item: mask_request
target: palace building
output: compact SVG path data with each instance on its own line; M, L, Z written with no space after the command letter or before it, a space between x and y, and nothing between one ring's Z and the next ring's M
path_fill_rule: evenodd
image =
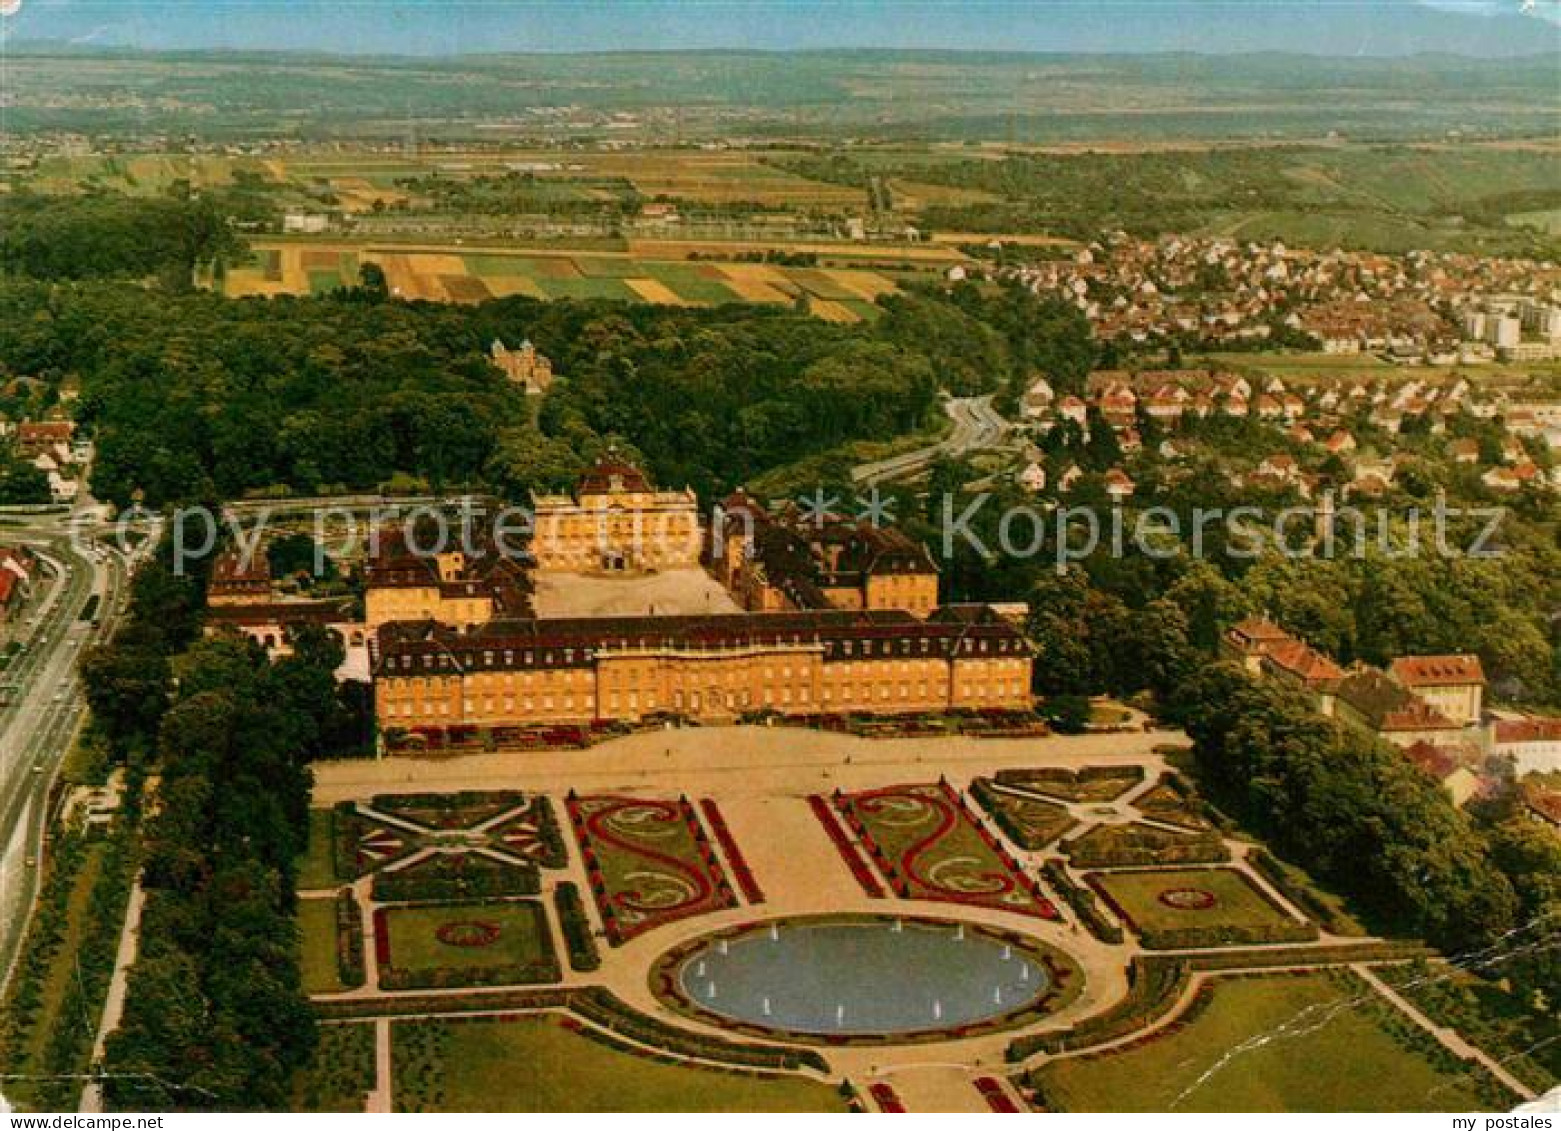
M530 616L530 583L522 564L485 544L470 555L461 547L426 554L418 552L405 531L384 531L375 552L365 566L365 625L371 633L382 625L397 621L432 620L456 626L480 625L500 617Z
M724 501L717 521L721 556L712 569L742 607L753 612L816 609L904 610L920 616L929 615L938 605L938 569L924 546L897 530L838 519L805 523L790 515L775 516L745 492L739 491Z
M674 568L700 568L701 530L694 493L658 491L634 465L611 453L582 476L574 495L537 497L537 521L527 556L505 557L488 541L472 552L419 550L436 542L418 531L385 537L364 566L366 623L378 721L384 732L490 730L670 717L717 723L765 713L793 716L856 713L889 715L967 709L1028 710L1032 652L1015 623L985 605L937 607L937 569L924 547L896 531L840 521L811 525L786 514L776 518L746 495L734 495L718 517L709 570L747 611L715 614L536 618L528 568L625 576L618 584L635 586L635 574Z
M589 573L625 573L699 567L703 540L697 498L692 490L666 491L655 489L636 466L611 451L582 476L573 495L533 495L534 521L532 552L537 569Z
M734 720L745 713L771 711L784 715L866 712L887 714L969 708L1026 709L1030 704L1031 649L1013 625L984 606L953 606L923 619L903 611L812 611L689 617L588 618L564 620L496 620L464 632L428 621L385 625L375 638L373 662L378 717L382 728L501 726L639 719L664 713L702 721Z

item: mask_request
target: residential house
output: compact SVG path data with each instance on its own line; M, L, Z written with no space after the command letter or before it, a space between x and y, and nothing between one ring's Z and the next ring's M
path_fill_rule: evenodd
M1496 721L1491 728L1491 754L1511 760L1516 774L1561 772L1561 718L1543 717L1531 717L1521 719Z
M1358 665L1332 687L1333 714L1343 721L1403 747L1422 741L1438 744L1462 742L1464 738L1464 729L1418 696L1379 670L1363 665Z
M1427 655L1397 657L1391 662L1388 671L1394 679L1453 721L1462 724L1476 724L1482 719L1485 691L1487 683L1479 656L1471 654Z

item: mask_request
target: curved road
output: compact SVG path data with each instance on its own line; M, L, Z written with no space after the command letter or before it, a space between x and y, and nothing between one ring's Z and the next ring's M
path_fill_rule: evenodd
M944 401L943 406L952 423L950 434L938 443L882 460L857 466L851 473L855 484L870 485L909 478L922 473L939 457L958 458L971 452L999 448L1006 439L1012 425L993 408L991 394L982 397L950 398Z

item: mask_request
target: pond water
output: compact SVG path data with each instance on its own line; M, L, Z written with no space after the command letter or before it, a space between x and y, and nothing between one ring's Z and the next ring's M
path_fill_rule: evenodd
M856 921L798 921L756 926L742 935L708 942L685 958L675 975L684 995L703 1009L731 1019L779 1030L812 1034L869 1035L948 1029L997 1017L1028 1006L1049 988L1048 972L1031 955L973 927L919 921L866 919Z

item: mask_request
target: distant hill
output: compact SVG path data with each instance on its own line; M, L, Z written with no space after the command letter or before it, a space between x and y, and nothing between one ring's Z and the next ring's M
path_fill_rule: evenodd
M7 128L14 133L51 129L215 137L284 136L482 137L494 140L555 142L602 136L662 143L718 138L944 141L990 140L1034 144L1128 140L1317 140L1336 135L1355 140L1497 136L1555 136L1560 115L1554 54L1493 59L1444 54L1372 59L1280 54L1113 54L851 50L791 52L709 51L387 57L265 52L148 52L36 43L7 50ZM1549 25L1527 21L1543 38Z
M1557 0L1378 0L1358 4L1321 0L1108 0L1093 4L967 0L957 4L924 0L599 0L563 5L537 0L379 0L375 3L337 4L287 0L75 0L68 4L23 0L20 13L5 22L8 38L162 49L315 49L339 52L433 55L475 52L714 48L793 49L892 47L1124 53L1191 51L1217 54L1277 50L1332 56L1401 56L1437 51L1497 58L1557 49Z

